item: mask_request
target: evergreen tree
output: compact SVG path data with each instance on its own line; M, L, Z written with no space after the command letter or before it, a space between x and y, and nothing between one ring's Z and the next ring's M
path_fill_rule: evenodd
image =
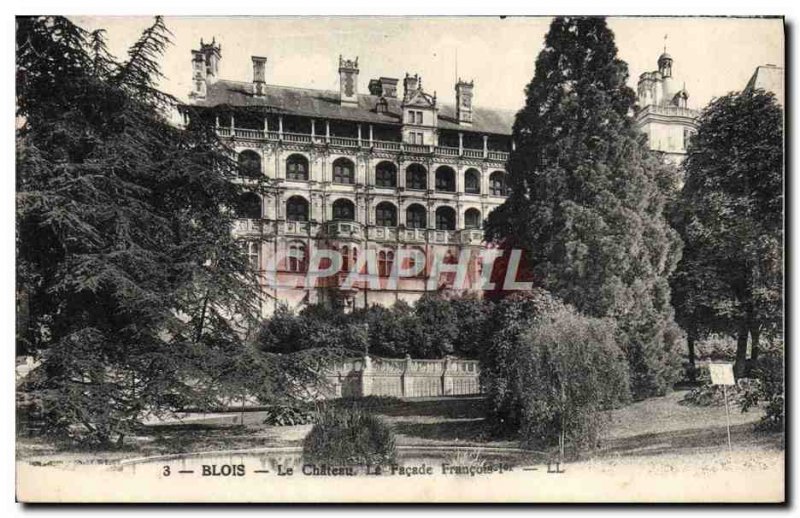
M676 189L676 173L647 148L644 135L637 130L632 117L636 95L626 84L628 77L627 65L618 58L614 37L603 18L556 18L552 23L536 62L535 75L526 89L526 104L517 114L512 134L517 146L509 160L511 194L506 203L490 214L486 237L525 249L532 265L535 283L589 316L616 318L620 341L630 365L632 391L639 397L661 393L675 380L678 372L677 342L681 333L674 321L667 279L680 256L680 240L664 219L665 204Z
M246 332L257 315L259 296L255 274L248 269L246 256L232 236L233 206L242 189L230 180L238 173L229 151L208 128L179 129L168 122L166 115L177 101L155 88L160 75L157 62L169 40L169 32L159 17L131 47L127 59L120 62L107 53L102 31L88 33L62 17L21 17L17 19L17 290L24 321L18 331L18 352L40 356L43 362L32 382L33 394L40 400L49 424L60 433L100 442L123 439L143 416L191 405L215 404L231 379L238 382L256 367L245 347Z
M713 332L728 334L737 338L736 375L744 374L748 339L751 344L751 360L757 360L762 334L771 339L782 338L783 233L783 113L773 94L757 90L729 94L713 101L701 115L697 133L692 140L684 163L685 185L676 204L674 221L685 242L684 256L673 278L674 300L678 316L690 332L691 339Z

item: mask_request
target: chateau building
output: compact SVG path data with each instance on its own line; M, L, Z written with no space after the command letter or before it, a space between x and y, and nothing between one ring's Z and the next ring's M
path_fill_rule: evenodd
M690 136L696 132L699 112L688 107L689 96L684 83L682 87L673 74L673 58L665 50L659 57L657 62L658 70L642 73L639 78L637 90L638 98L638 109L635 117L638 127L647 135L650 148L663 153L666 159L678 165L683 161Z
M430 284L427 278L440 275L433 269L433 257L443 257L445 263L457 262L463 252L469 252L469 274L461 290L478 290L481 274L477 253L484 248L482 225L489 212L504 202L507 194L505 165L511 148L513 114L473 105L474 83L458 80L454 86L455 104L449 104L424 89L421 76L406 73L403 78L381 77L370 80L363 93L358 60L339 57L339 90L330 91L273 85L266 78L266 57L252 56L253 76L251 82L220 79L221 47L214 41L208 44L201 41L200 49L192 51L193 90L183 115L185 123L190 111L216 127L218 134L230 142L238 157L243 183L252 189L241 198L236 233L244 239L254 267L264 274L265 314L272 312L280 300L295 308L305 304L329 301L353 308L377 304L389 305L398 300L414 301L427 290L447 287L447 276ZM320 249L339 251L343 257L340 274L321 279L323 285L307 286L305 281L310 259ZM389 275L400 250L415 249L426 259L420 273L391 284ZM343 290L345 276L368 249L376 255L378 271L366 281Z

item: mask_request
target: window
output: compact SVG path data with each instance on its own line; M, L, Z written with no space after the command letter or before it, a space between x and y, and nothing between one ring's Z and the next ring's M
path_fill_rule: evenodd
M410 164L406 171L406 188L418 190L427 190L427 171L421 164Z
M309 210L308 202L303 198L299 196L292 196L287 202L286 209L287 207L286 219L290 221L308 221L309 217Z
M480 176L478 171L474 169L468 169L464 174L464 192L471 194L480 194Z
M333 205L333 219L338 220L353 221L355 218L355 208L353 204L350 200L344 199L340 199L335 201Z
M436 191L455 192L455 173L453 169L447 166L441 166L436 171Z
M256 178L261 175L261 158L259 154L254 151L246 150L239 153L238 158L239 174L244 177Z
M307 260L306 247L304 243L294 242L289 245L287 257L287 269L291 272L305 272L307 268Z
M286 177L290 180L308 181L309 165L307 158L302 155L293 154L286 160Z
M393 267L394 255L393 251L380 251L378 254L378 274L385 277L390 275Z
M409 122L412 124L416 123L416 112L412 110L413 111L409 111Z
M351 248L345 245L341 249L341 254L342 260L341 267L341 271L350 271L353 267L357 266L358 250L354 245L351 250Z
M417 124L422 124L423 122L423 112L419 111L417 113Z
M376 225L386 227L395 227L397 223L396 210L395 206L388 202L380 202L376 208L375 217Z
M465 228L470 229L476 229L480 228L481 224L481 215L478 209L470 208L465 213Z
M379 163L376 167L376 175L375 180L376 186L394 188L396 185L397 168L393 163L384 161Z
M418 204L413 204L407 209L406 226L413 229L422 229L427 228L427 218L426 209L422 206Z
M490 179L490 194L494 196L506 196L505 176L503 172L499 171L496 171L491 174Z
M450 207L445 206L439 207L436 211L436 230L455 230L455 211Z
M261 200L258 195L249 192L241 195L238 200L237 206L235 211L238 218L247 219L261 219Z
M344 158L340 158L333 162L333 182L340 184L354 184L354 164L349 160Z
M241 243L247 257L248 265L252 270L256 271L260 270L260 242L256 241L246 241Z

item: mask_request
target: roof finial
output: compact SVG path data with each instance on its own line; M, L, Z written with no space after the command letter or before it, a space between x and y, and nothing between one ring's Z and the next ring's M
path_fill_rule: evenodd
M667 49L667 44L668 34L665 34L664 37L664 52L666 55Z

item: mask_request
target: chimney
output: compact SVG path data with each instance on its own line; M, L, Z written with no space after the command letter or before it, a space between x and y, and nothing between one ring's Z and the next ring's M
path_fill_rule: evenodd
M371 95L388 98L397 98L397 85L398 79L385 77L381 77L379 78L370 80L368 87Z
M406 100L415 92L421 87L421 80L417 74L410 76L407 72L403 82L404 90L404 101Z
M266 57L252 56L253 74L254 95L259 96L265 96L265 67L267 59Z
M463 81L459 78L455 86L456 96L456 117L459 124L470 125L473 119L473 112L472 105L474 81L467 82Z
M340 104L358 105L358 59L356 56L355 60L343 59L340 54L339 61L340 91Z
M215 37L210 44L205 44L201 38L200 42L200 46L199 50L192 50L193 89L190 94L192 97L205 98L208 84L212 84L218 79L219 71L219 62L221 59L221 46L215 43Z

